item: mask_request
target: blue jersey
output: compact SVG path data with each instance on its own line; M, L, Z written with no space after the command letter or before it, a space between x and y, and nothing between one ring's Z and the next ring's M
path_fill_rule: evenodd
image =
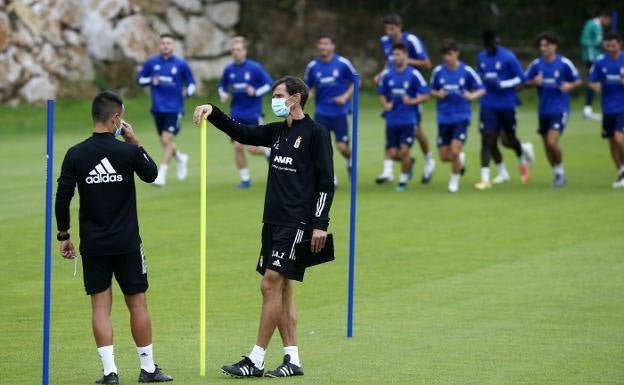
M537 89L539 100L539 104L538 111L539 115L555 115L569 112L570 108L570 93L564 93L559 89L564 82L571 83L580 79L579 73L572 62L563 56L557 55L552 62L548 62L542 57L535 59L529 66L526 71L526 81L534 79L538 74L542 76L543 82Z
M327 116L335 116L346 115L349 111L350 102L340 106L334 102L334 98L339 96L345 93L354 80L355 69L349 60L336 54L334 54L329 62L325 62L318 58L310 62L307 67L304 79L309 88L316 88L316 94L315 98L317 114Z
M483 51L478 55L477 64L477 71L485 85L486 93L481 99L480 106L496 110L506 110L513 109L521 103L516 93L516 87L524 82L524 73L520 63L513 52L499 45L493 54Z
M601 82L601 101L603 114L613 114L624 113L624 85L621 80L624 78L624 53L620 53L618 57L614 59L607 55L600 55L591 67L589 75L589 82Z
M388 101L393 103L392 110L384 112L384 115L387 126L414 125L418 122L418 105L412 106L403 104L402 97L407 94L410 98L429 93L429 88L426 82L418 70L408 65L402 72L398 72L394 67L383 71L378 89L378 94L385 96Z
M152 112L163 113L180 113L184 112L184 99L183 90L185 86L189 96L193 94L196 87L193 75L187 62L183 59L174 55L166 59L161 55L157 55L149 58L144 64L138 75L137 80L138 84L142 86L150 86L152 99ZM153 79L155 76L158 80L158 84L153 86Z
M438 91L443 89L449 94L443 99L437 99L437 120L439 124L449 124L462 122L471 119L471 102L464 97L464 92L477 90L483 88L482 81L476 72L470 67L462 62L460 62L458 67L454 71L444 64L438 65L433 71L430 83L430 88Z
M240 64L232 63L225 68L220 81L219 90L219 94L227 94L230 89L232 93L231 108L231 116L236 119L251 119L255 120L263 115L262 108L262 96L271 90L272 80L270 76L260 64L251 60L246 60ZM250 96L247 92L247 86L252 86L255 90L254 96Z
M408 59L423 60L428 59L428 54L424 44L422 42L417 36L408 32L403 32L400 41L404 43L408 46ZM381 46L384 56L386 57L388 68L393 67L392 47L395 42L389 36L385 35L381 39Z

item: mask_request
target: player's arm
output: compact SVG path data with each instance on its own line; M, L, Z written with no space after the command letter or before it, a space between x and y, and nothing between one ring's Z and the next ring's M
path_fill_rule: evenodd
M248 85L247 90L249 96L261 97L271 91L271 86L273 82L269 74L260 66L257 71L257 77L258 75L260 85L256 88Z
M389 101L388 100L384 94L379 94L378 99L380 103L380 104L385 111L389 111L392 110L393 106L393 102Z
M418 105L424 102L429 99L430 95L430 90L426 93L422 94L418 94L414 97L413 98L406 94L403 95L403 99L402 100L405 105L414 106Z
M524 84L527 86L541 86L543 82L543 78L537 68L537 64L540 59L535 59L528 67L525 73L525 79L526 79Z
M133 161L134 165L134 169L138 177L143 181L149 183L153 182L156 178L158 173L157 165L142 146L135 134L132 126L123 120L122 125L122 136L126 142L135 146L134 157Z
M466 100L471 101L476 100L482 97L486 92L483 82L479 75L471 67L467 66L466 67L468 74L466 81L468 90L465 90L463 95Z
M189 96L189 97L195 94L196 90L196 84L193 73L187 63L184 67L184 70L182 74L184 83L184 87L183 92L184 96Z
M387 95L389 90L388 87L385 76L382 75L377 92L378 92L378 100L384 111L391 111L393 107L393 102L388 100Z
M338 105L345 105L352 96L354 92L354 86L356 70L352 64L348 59L340 57L340 62L342 63L343 69L341 77L345 82L349 84L346 91L342 94L334 98L334 102Z
M560 87L561 92L567 93L580 86L582 83L579 72L574 65L570 60L564 57L564 63L565 67L563 77L564 80Z
M438 70L434 70L434 72L430 81L431 86L430 91L430 95L439 100L446 98L448 94L448 92L442 87L441 86L439 81L439 67L437 67Z
M149 60L144 63L144 64L139 72L137 76L137 84L142 87L148 86L152 84L153 80L153 76L151 72L151 64Z
M228 88L229 86L229 79L228 72L229 72L226 67L224 70L219 83L218 92L220 99L221 102L224 103L228 100L229 96Z
M338 105L343 105L347 103L347 102L352 96L354 92L354 83L350 83L346 91L342 94L334 98L334 102Z
M588 81L588 87L594 91L596 92L600 92L601 90L601 83L603 76L602 71L598 68L597 63L594 63L591 67L589 72Z
M60 251L62 256L68 259L72 259L76 254L72 243L68 236L68 232L70 228L70 205L75 191L76 179L74 171L72 155L71 156L72 148L66 154L61 167L61 173L57 181L57 189L55 203L55 214L58 232L60 237L67 237L67 239L61 241Z
M425 80L422 76L418 70L414 70L413 73L415 77L413 80L416 91L416 96L412 98L406 92L403 96L402 100L405 105L414 106L418 105L424 102L429 99L430 95L430 90Z
M432 64L429 58L424 58L426 59L408 59L407 62L410 65L419 69L428 69L432 67Z
M317 128L313 133L312 138L312 155L317 183L315 193L316 201L312 223L313 232L311 242L311 248L313 252L318 252L324 247L327 234L327 229L329 225L329 212L332 204L335 186L334 185L333 152L330 138L326 131Z
M525 81L524 71L523 71L520 63L517 58L513 56L510 61L508 65L512 66L510 69L513 77L505 80L501 80L498 84L499 89L506 89L515 88L520 85Z
M194 112L193 119L194 123L199 126L201 119L205 118L218 129L224 132L234 140L242 144L249 145L269 147L273 144L273 128L269 125L244 125L234 120L223 112L217 107L211 104L197 106Z

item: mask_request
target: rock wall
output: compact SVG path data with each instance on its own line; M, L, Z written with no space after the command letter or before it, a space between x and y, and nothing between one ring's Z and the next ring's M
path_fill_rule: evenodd
M228 40L234 35L240 12L240 2L233 0L162 0L0 0L0 102L11 105L39 102L55 97L82 97L94 95L101 88L114 88L123 92L135 87L135 76L140 66L149 56L157 53L159 34L169 31L178 37L176 53L188 59L200 88L203 81L220 76L224 67L230 61L227 49Z

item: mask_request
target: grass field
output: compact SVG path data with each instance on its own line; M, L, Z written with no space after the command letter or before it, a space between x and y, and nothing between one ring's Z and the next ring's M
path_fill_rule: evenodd
M596 122L583 121L575 112L562 141L569 184L562 190L551 189L552 174L535 133L534 98L525 92L526 103L519 112L521 138L535 142L537 157L532 183L521 185L511 151L503 152L514 179L511 183L480 193L471 188L479 178L478 155L479 141L474 122L467 147L468 171L457 194L446 193L450 165L440 165L431 186L413 182L405 193L396 193L393 186L374 186L373 179L381 171L383 128L374 96L364 92L361 111L355 337L346 340L347 260L349 193L344 163L336 156L337 174L341 182L332 207L330 228L337 240L337 261L310 270L295 292L299 313L299 344L306 375L286 382L316 384L470 384L591 385L624 384L624 237L622 233L624 192L609 187L616 174ZM137 185L139 216L150 276L149 304L153 322L156 361L181 384L224 383L231 381L220 373L220 366L248 353L254 342L260 308L259 277L253 270L258 257L266 165L262 158L250 159L254 187L248 191L236 191L237 175L228 138L212 129L208 135L208 256L207 377L200 379L198 355L199 283L199 131L191 126L188 112L178 144L191 155L190 178L181 184L171 171L166 189ZM39 383L41 362L45 136L45 110L37 107L0 108L2 247L0 305L0 383L10 385ZM51 384L91 384L101 371L90 329L90 304L83 290L81 273L73 277L73 264L60 258L55 241L53 267ZM67 148L90 134L90 101L61 101L57 106L55 175ZM116 359L122 383L135 383L139 368L120 291L115 284L114 315ZM127 117L154 158L160 158L160 150L149 113L148 97L126 101ZM277 333L267 355L267 367L277 366L283 355ZM433 102L425 105L425 128L432 141L435 135ZM73 234L77 234L77 198L73 205ZM422 170L422 155L417 150L419 178Z

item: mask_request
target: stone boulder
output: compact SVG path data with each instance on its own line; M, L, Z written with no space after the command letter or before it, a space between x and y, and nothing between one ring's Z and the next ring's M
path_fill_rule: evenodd
M183 36L187 35L188 29L188 22L186 18L182 12L176 7L169 7L166 12L167 22L171 29L171 31L178 35Z
M131 7L128 0L86 0L87 8L92 10L98 13L107 20L111 20L121 15L127 15L130 11Z
M198 88L198 92L205 92L211 95L215 95L217 91L213 89L204 90L203 85L204 81L221 78L224 68L232 62L231 56L223 56L209 61L203 60L190 60L189 65L194 75Z
M32 78L20 89L19 94L27 103L41 103L56 96L57 84L50 79L49 76L38 76Z
M81 33L85 40L89 55L98 60L104 60L111 61L116 58L115 45L115 35L112 24L97 12L90 11L85 14L81 28Z
M56 9L60 17L61 24L64 26L75 29L79 29L81 25L86 9L85 8L85 2L82 0L64 0L59 2Z
M0 52L5 50L8 44L10 35L11 35L10 21L6 13L0 11Z
M125 57L141 63L146 60L150 54L156 52L158 45L158 40L156 34L152 31L144 17L139 15L134 15L121 19L115 28L114 34L116 41Z
M239 21L240 5L237 1L226 1L220 3L208 5L206 11L206 15L216 24L222 28L227 29L234 27Z
M185 40L185 44L187 48L187 56L192 57L213 57L218 56L227 51L227 47L230 37L218 28L205 17L196 17L194 16L189 19L188 30Z
M3 76L0 76L0 93L3 99L10 95L22 73L22 67L17 61L16 54L18 50L14 47L10 47L5 51L0 53L0 72Z
M172 3L182 10L189 13L199 13L203 10L203 6L200 0L170 0L171 4Z

